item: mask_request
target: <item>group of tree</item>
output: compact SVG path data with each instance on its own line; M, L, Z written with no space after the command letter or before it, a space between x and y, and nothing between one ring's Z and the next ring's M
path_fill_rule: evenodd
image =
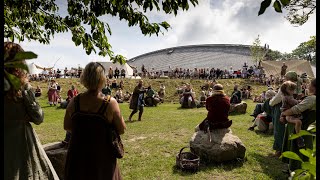
M261 42L258 36L254 41L251 47L250 46L251 52L251 54L254 62L257 63L261 62L263 60L307 60L311 62L311 63L315 65L316 63L316 36L311 36L309 40L305 42L299 43L301 44L290 53L283 53L277 50L273 50L268 48L265 44L264 48L261 44Z

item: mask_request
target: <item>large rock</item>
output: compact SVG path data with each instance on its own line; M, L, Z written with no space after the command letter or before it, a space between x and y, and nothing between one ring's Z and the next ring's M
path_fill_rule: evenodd
M64 173L65 163L67 152L67 148L64 148L62 143L60 142L54 142L56 143L52 143L44 145L43 146L43 147L55 170L60 179L63 180L64 178Z
M211 142L209 142L209 137L208 133L204 133L204 131L196 131L190 141L190 146L193 152L199 156L200 156L200 159L211 162L221 162L233 160L239 158L243 159L245 156L246 149L244 145L238 137L232 134L231 129L216 129L211 132Z
M243 101L244 102L242 102L238 104L231 104L229 113L240 114L245 114L246 112L247 107L247 103Z

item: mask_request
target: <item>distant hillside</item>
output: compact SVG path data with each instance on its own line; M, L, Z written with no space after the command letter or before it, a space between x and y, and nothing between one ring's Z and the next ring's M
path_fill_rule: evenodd
M188 80L172 79L144 79L144 86L148 86L149 84L157 91L159 91L159 87L162 82L166 86L166 91L165 102L174 102L179 103L179 96L175 94L176 88L184 83L190 83L196 93L196 97L199 98L200 91L201 91L200 87L205 84L205 80L194 80L186 79ZM229 80L225 79L220 80L216 80L220 83L225 87L225 93L230 96L233 90L234 84L239 84L240 86L251 85L253 88L253 94L257 95L262 93L262 91L267 90L267 87L265 86L254 84L246 80L240 79L231 79ZM67 92L71 85L75 85L80 92L84 92L85 88L81 85L78 78L77 79L73 78L74 79L57 79L56 81L61 85L62 89L61 95L65 99L67 96ZM123 92L127 91L132 92L138 81L139 80L133 80L125 79L124 89ZM35 87L38 85L42 88L43 92L41 99L47 98L47 94L48 84L44 82L31 82L32 86ZM120 81L118 79L118 84Z

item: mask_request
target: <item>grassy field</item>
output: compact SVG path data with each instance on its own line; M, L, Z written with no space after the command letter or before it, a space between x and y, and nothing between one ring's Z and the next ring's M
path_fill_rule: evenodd
M272 134L264 134L257 132L248 131L247 129L251 124L252 117L249 116L255 105L251 100L247 100L248 106L247 113L243 115L229 116L233 123L231 127L233 134L239 137L247 148L246 155L246 161L242 162L237 161L220 164L214 164L207 166L202 165L200 171L196 173L189 173L183 172L175 167L175 157L181 148L189 145L189 141L194 132L194 127L206 117L206 111L204 108L186 109L180 109L179 104L175 103L178 98L174 96L175 87L183 82L189 82L191 81L173 80L145 80L146 83L150 83L155 87L159 87L159 83L165 82L167 95L166 101L169 103L162 104L157 107L146 107L144 113L143 118L141 122L135 121L131 123L127 122L127 129L122 138L125 148L125 158L118 160L123 179L230 179L285 179L286 175L281 171L285 165L278 159L268 156L273 153L272 148L273 138ZM40 125L34 127L40 139L43 144L63 140L65 135L63 128L63 117L66 110L48 106L46 95L38 99L45 113L45 121ZM63 89L63 95L65 95L69 85L72 83L77 85L81 92L84 90L76 79L71 80L58 80ZM227 88L227 93L231 94L231 89L235 83L243 85L248 83L243 80L224 80L219 82ZM120 104L121 111L125 119L128 119L130 112L128 103ZM125 86L125 90L132 90L137 81L126 81ZM191 82L197 93L203 81L197 80ZM257 95L266 87L254 85L254 91ZM39 85L43 88L47 88L45 83L33 83L33 86ZM132 118L137 121L137 114Z

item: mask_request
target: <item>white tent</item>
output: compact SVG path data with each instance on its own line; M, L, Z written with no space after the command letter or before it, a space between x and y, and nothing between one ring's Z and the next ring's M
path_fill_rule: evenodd
M38 69L32 61L32 63L28 63L27 61L26 65L27 64L29 70L29 74L33 75L36 74L42 74L43 69L42 71L42 69Z
M111 62L99 62L100 64L104 66L104 68L105 68L107 75L110 68L111 66L114 71L116 68L117 67L121 72L121 69L124 69L126 72L126 78L132 78L133 74L133 69L126 63L122 65L119 63L115 63L115 64Z

